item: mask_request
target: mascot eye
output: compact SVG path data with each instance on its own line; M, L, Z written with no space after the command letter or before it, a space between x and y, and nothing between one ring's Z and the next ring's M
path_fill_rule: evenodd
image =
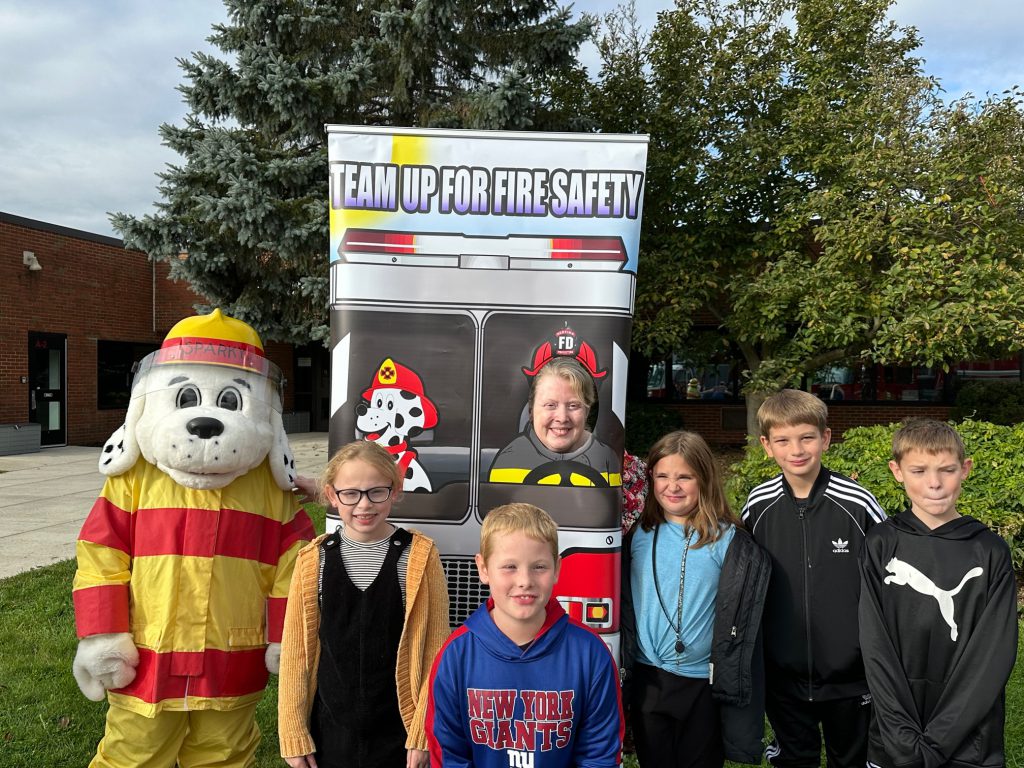
M219 393L217 401L217 406L224 409L232 411L240 410L242 406L242 397L239 391L233 387L227 387Z
M394 409L394 404L392 399L388 397L387 404L387 410L391 411L392 410Z
M383 399L380 397L378 397L376 403L376 407L379 409L383 407Z
M193 386L185 386L177 393L176 402L176 407L180 409L198 406L201 402L201 396L197 387Z

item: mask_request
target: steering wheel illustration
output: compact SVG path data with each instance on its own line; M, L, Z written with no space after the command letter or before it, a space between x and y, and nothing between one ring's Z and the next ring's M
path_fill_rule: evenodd
M593 466L570 460L546 462L536 467L529 472L522 481L522 484L539 485L542 479L554 475L559 478L558 487L571 487L575 485L571 479L571 475L575 474L589 480L595 487L604 488L610 487L608 482Z

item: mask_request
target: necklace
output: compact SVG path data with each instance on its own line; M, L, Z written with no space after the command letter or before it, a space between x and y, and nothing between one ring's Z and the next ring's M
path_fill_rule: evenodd
M655 527L652 549L652 574L659 605L670 626L674 630L676 637L674 648L677 654L682 654L686 647L681 640L682 618L682 611L685 582L685 575L690 536L687 527L683 525L684 545L680 570L680 574L676 613L676 622L672 621L661 594L657 569L657 544L661 523Z

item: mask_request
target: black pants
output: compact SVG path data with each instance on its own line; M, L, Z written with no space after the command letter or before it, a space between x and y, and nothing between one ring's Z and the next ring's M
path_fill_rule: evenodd
M635 664L633 672L633 691L631 705L631 722L638 762L642 768L722 768L724 761L718 704L712 700L709 680L682 677L647 665Z
M771 765L780 768L819 768L821 757L821 747L823 734L828 768L863 768L866 761L868 733L872 709L869 696L858 696L818 702L810 702L774 695L769 686L766 703L766 712L775 735L774 741L766 750L766 757Z

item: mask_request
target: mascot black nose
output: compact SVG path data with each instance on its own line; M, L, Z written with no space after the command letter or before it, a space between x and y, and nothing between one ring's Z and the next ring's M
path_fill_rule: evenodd
M210 417L197 417L189 421L186 425L187 431L191 434L205 440L220 435L224 430L223 424L220 420Z
M365 403L361 403L356 406L355 410L357 415L361 416L367 414L367 407Z

